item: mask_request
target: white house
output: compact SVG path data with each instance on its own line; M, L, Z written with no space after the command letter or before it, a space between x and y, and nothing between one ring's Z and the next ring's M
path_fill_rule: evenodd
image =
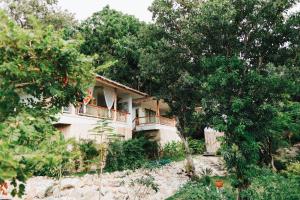
M175 122L174 118L166 117L169 110L168 105L161 100L159 101L145 93L139 91L99 75L96 78L96 83L93 88L90 88L90 97L89 97L78 103L76 107L72 105L66 108L64 108L62 113L55 125L67 138L86 139L93 139L93 135L90 131L100 119L106 119L119 135L125 140L131 139L136 133L139 133L152 136L162 145L163 145L171 141L179 141L180 139L176 132Z

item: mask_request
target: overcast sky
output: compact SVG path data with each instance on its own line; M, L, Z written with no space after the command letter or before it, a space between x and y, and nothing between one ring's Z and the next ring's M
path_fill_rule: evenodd
M59 4L58 4L62 9L66 9L75 14L76 19L81 20L85 19L90 16L95 12L100 11L104 6L108 5L112 8L137 17L138 18L143 21L150 22L152 18L152 14L148 10L148 8L151 4L153 0L59 0Z

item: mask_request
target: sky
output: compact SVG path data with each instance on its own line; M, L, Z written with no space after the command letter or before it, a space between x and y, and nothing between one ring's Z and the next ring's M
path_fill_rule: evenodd
M59 0L58 7L59 5L62 9L66 9L75 14L75 18L79 20L83 20L87 18L93 14L95 12L100 11L104 6L108 5L112 8L123 12L128 14L133 15L142 21L149 22L151 22L152 18L152 15L150 11L148 11L148 8L151 4L153 0Z

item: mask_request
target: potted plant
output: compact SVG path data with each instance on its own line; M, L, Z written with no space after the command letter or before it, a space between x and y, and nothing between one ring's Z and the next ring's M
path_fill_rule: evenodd
M215 185L218 189L222 188L224 183L223 180L217 180L215 181Z

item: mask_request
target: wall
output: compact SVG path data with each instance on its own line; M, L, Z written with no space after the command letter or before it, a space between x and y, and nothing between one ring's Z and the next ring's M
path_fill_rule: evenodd
M65 137L68 138L75 138L76 140L83 139L93 139L98 138L98 142L100 139L100 137L93 135L94 133L90 131L94 128L96 124L99 119L95 118L69 114L64 113L60 118L59 122L60 124L56 125L57 128L62 131ZM117 122L109 120L111 122L110 126L113 127L116 132L117 133L124 136L123 139L127 140L132 138L132 132L131 128L127 123L121 122ZM62 124L66 124L64 125L60 125Z
M217 140L219 139L217 138L224 136L224 134L223 132L219 132L211 128L206 128L204 129L205 141L206 149L207 153L212 154L216 154L221 145L221 142Z
M181 140L177 133L176 128L172 127L162 127L159 131L159 133L160 141L159 141L161 146L163 146L168 143L173 141L177 142L181 141ZM161 126L163 126L162 124Z

